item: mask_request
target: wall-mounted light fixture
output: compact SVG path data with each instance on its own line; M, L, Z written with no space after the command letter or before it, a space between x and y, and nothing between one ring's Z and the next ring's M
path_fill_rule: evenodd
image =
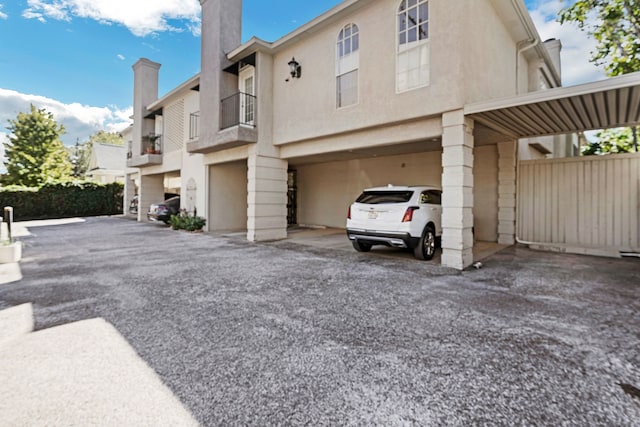
M292 78L300 78L301 76L301 66L295 59L295 57L292 57L292 60L288 62L289 67L290 69L290 73Z

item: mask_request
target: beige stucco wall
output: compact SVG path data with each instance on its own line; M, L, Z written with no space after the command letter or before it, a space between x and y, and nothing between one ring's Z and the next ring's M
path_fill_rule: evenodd
M298 185L298 223L308 225L320 225L343 228L345 227L347 208L365 188L390 184L401 185L440 184L442 172L440 152L429 152L376 158L294 166L297 171Z
M465 102L472 102L514 95L516 90L516 41L514 41L493 7L488 0L470 0L462 2L446 2L463 4L467 12L464 16L464 28L461 32L464 38L464 44L455 47L463 52L464 64L464 78L460 80L465 86ZM519 68L522 79L526 79L527 73L527 66Z
M553 151L553 137L536 137L534 138L524 138L519 140L518 145L518 160L534 160L543 159L547 157L547 153L543 153L530 144L538 144L547 149L551 154Z
M247 164L245 160L235 162L213 165L209 167L209 222L208 226L210 231L217 230L245 230L247 226Z
M369 2L367 7L356 11L275 54L273 66L273 96L274 144L282 144L365 127L436 114L462 106L462 73L457 32L451 30L451 22L456 22L459 6L443 0L430 1L430 47L431 81L429 86L396 95L396 13L399 2L395 0ZM350 21L358 25L360 34L359 65L359 101L357 105L337 109L335 90L336 39L341 29ZM302 65L302 78L285 80L288 76L288 62L293 56ZM436 25L441 22L447 25Z
M489 145L474 148L474 207L473 211L474 217L474 224L475 240L497 242L498 234L498 151L496 145Z

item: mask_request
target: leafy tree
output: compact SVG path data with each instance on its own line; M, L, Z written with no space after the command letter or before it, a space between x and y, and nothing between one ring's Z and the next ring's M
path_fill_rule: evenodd
M93 144L94 143L102 143L114 145L124 145L124 140L122 136L118 133L114 132L107 132L103 130L100 130L94 134L89 137L89 143Z
M604 65L607 75L614 76L640 71L640 0L578 0L571 6L560 11L558 20L563 24L567 22L575 22L581 30L585 30L597 41L597 50L592 53L591 61L597 65ZM616 129L600 132L597 136L602 139L583 148L582 155L638 151L637 135L639 126L625 130Z
M581 151L582 155L596 155L614 153L623 153L632 152L634 149L633 143L632 128L615 128L598 132L596 136L598 140L583 147Z
M7 127L11 133L9 141L4 143L6 160L5 165L7 172L3 178L3 183L9 185L20 185L32 187L38 187L45 183L63 181L71 176L71 166L65 148L59 138L64 132L64 127L56 123L52 114L44 109L36 109L32 104L29 113L19 113L15 120L9 120L10 126Z
M581 30L585 30L597 41L597 50L592 53L591 61L598 65L604 65L608 75L615 76L640 70L640 0L578 0L571 6L560 11L559 18L560 23L575 22Z
M91 146L88 142L82 143L76 142L76 144L72 146L66 146L67 155L72 167L72 173L75 178L84 177L88 169L91 155Z

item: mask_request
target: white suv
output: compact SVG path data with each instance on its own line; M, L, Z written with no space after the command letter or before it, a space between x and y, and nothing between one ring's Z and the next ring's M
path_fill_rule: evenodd
M349 208L346 226L348 238L352 241L353 247L360 252L368 252L373 245L384 245L388 246L413 249L415 257L422 260L428 260L432 258L439 243L442 232L441 221L442 210L441 203L441 189L434 186L389 186L366 189Z

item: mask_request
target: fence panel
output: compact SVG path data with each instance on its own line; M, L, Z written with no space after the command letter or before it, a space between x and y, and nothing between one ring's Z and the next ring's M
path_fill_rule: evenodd
M603 248L622 251L640 252L640 153L603 156L593 156L559 159L520 161L518 169L518 238L523 241L574 246L588 248Z

